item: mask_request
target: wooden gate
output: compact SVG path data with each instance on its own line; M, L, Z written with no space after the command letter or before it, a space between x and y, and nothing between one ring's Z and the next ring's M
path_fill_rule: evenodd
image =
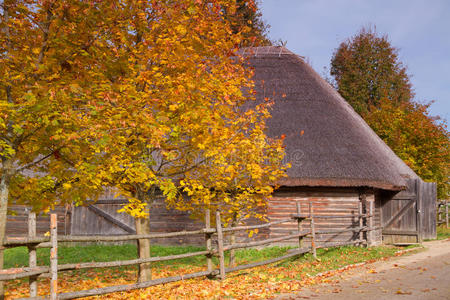
M436 238L436 184L425 182L418 179L408 181L406 190L400 192L384 203L382 207L382 226L383 242L387 244L408 244L421 243L423 239Z

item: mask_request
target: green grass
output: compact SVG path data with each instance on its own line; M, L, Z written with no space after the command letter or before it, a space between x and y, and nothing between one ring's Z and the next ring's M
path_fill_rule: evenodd
M444 225L442 226L438 226L437 229L437 239L440 240L450 238L450 228L447 228L444 223Z
M294 278L301 279L303 275L309 276L343 267L347 265L394 256L397 251L404 248L389 246L372 247L368 248L352 246L345 247L317 249L318 260L316 260L308 253L302 256L298 256L273 264L268 270L267 276L274 276L273 272L277 272L276 281L290 280ZM59 264L87 262L95 262L137 259L137 250L135 245L89 245L91 246L60 247L58 254ZM236 251L236 261L237 265L278 257L286 254L293 247L279 247L275 246L259 249L244 249ZM98 277L106 276L118 278L127 274L131 271L136 270L138 266L125 266L125 267L71 271L71 277L76 278L87 279L93 276ZM205 268L206 261L204 256L192 257L162 262L152 263L152 268L159 269L176 270L180 268L199 267ZM28 266L28 256L26 248L6 249L5 254L5 268ZM152 256L165 256L205 250L203 247L187 246L162 246L154 245L151 249ZM49 249L38 249L38 265L49 265ZM217 258L213 258L213 263L218 265ZM226 255L226 262L230 258L227 250ZM247 273L252 271L241 271Z
M128 260L137 258L137 250L135 245L116 245L112 246L106 245L88 245L90 246L59 247L58 252L58 264L62 264L88 262L98 262L124 260ZM269 247L260 250L254 249L249 249L241 250L236 252L236 262L242 263L267 259L284 255L290 247ZM5 268L21 267L28 266L28 255L27 248L23 247L8 249L5 252ZM204 247L188 246L163 246L155 245L151 247L151 256L165 256L200 251L204 250ZM205 264L205 256L192 257L156 263L153 263L154 266L169 266L173 267L190 265L197 266L201 266ZM37 249L37 265L49 265L49 249Z
M382 246L376 247L364 248L353 246L345 246L345 247L317 249L317 254L318 260L316 261L310 253L305 254L301 259L293 258L285 261L279 264L280 267L293 268L301 266L301 272L310 275L314 275L323 272L340 268L349 265L373 260L377 260L386 257L390 257L395 255L399 248L395 247Z

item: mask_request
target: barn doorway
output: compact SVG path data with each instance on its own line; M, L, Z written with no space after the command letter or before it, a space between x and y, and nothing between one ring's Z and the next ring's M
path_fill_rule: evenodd
M436 183L425 182L419 179L408 180L406 189L392 196L384 199L381 209L381 214L383 243L388 244L405 245L421 243L425 239L431 239L436 237Z

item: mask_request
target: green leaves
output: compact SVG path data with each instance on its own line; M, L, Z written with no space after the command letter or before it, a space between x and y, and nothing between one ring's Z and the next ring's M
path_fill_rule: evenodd
M409 78L406 72L406 68L398 58L398 49L390 45L387 36L380 36L373 28L362 28L359 33L340 44L333 54L330 73L334 78L338 92L349 102L358 113L363 114L369 111L372 107L379 107L381 98L386 98L393 102L398 104L411 101L414 95Z

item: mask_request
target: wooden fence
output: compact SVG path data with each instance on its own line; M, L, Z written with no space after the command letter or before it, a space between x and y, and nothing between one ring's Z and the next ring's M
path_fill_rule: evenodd
M438 202L437 213L437 225L445 224L447 229L448 227L449 229L449 211L450 201L442 200Z
M51 214L50 231L50 237L37 237L35 231L36 217L34 213L29 213L29 235L25 238L7 238L2 245L7 248L27 246L29 254L29 267L0 270L0 281L12 280L29 277L29 285L30 297L25 299L72 299L137 289L194 278L208 276L208 277L217 276L223 281L226 277L226 273L242 270L272 263L309 252L316 258L316 249L320 247L328 247L348 245L352 244L365 245L371 245L371 232L376 228L373 228L373 214L363 214L361 209L359 215L351 215L360 219L359 224L345 229L320 231L315 230L315 218L348 218L348 215L331 216L314 216L311 202L308 213L302 214L300 210L300 203L297 201L297 213L288 218L264 224L249 226L222 227L220 212L216 212L216 226L212 229L210 214L207 209L205 216L205 228L199 230L141 235L95 236L58 236L56 214ZM58 242L100 242L163 238L203 234L205 238L206 250L196 252L160 257L154 257L121 261L95 262L58 265ZM57 288L58 272L81 269L114 267L136 265L144 263L166 261L194 256L205 256L207 266L205 271L157 279L133 284L121 285L72 292L58 293ZM225 267L224 251L254 247L280 242L293 239L298 239L298 248L282 256L262 261L231 267ZM228 233L266 228L274 225L297 220L298 230L284 236L262 240L224 245L224 234ZM359 238L348 242L316 245L315 234L336 233L353 232L359 233ZM50 255L50 266L36 266L36 248L51 248ZM50 276L50 295L43 297L37 297L37 278ZM213 255L219 258L219 268L215 269L212 262ZM302 222L309 218L309 230L302 230ZM309 236L309 246L305 247L303 238ZM217 246L213 248L213 236Z

